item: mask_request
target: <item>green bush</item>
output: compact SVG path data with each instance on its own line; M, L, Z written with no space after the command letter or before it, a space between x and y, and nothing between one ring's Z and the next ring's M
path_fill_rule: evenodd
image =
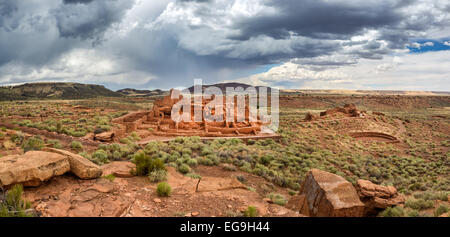
M135 153L132 159L132 162L136 164L136 169L135 171L136 175L143 176L147 175L152 172L154 171L161 170L166 170L166 168L163 161L157 158L153 158L145 153L145 152L141 150L140 152Z
M23 189L22 185L15 185L9 190L5 194L0 192L0 217L30 217L34 215L30 213L31 203L26 201L22 200Z
M448 206L447 206L443 204L441 204L434 212L434 216L437 217L438 217L443 214L449 212L449 210Z
M108 155L107 152L101 149L100 149L98 150L97 150L92 154L91 161L99 165L103 165L104 164L109 163Z
M59 140L49 140L46 142L54 148L59 149L63 148L62 147L62 145Z
M115 180L113 179L117 178L113 175L115 174L110 174L102 177L112 182L113 181Z
M185 164L181 164L178 168L178 171L184 174L185 174L189 173L191 169L190 168L189 166Z
M404 212L403 208L399 206L394 206L396 207L389 207L380 213L379 214L380 217L402 217L404 216Z
M34 150L40 150L45 146L44 142L40 137L36 136L28 139L24 142L22 144L22 146L21 146L25 153L26 152Z
M153 182L158 182L165 181L167 178L167 171L165 170L155 170L151 172L150 172L148 176L150 181Z
M72 141L71 146L72 149L78 152L83 150L83 146L82 146L81 142L77 141Z
M170 195L172 191L171 186L166 182L162 182L157 185L157 192L158 196L162 197L166 197L170 196Z
M408 199L405 203L405 207L408 207L415 210L420 210L418 211L425 209L432 208L434 204L435 203L431 200L417 199Z
M188 165L191 167L196 167L198 164L197 160L192 158L190 159L188 159L186 163Z
M285 206L287 202L287 199L282 195L280 194L276 194L272 193L267 196L267 197L271 199L273 203L274 203L281 206Z
M257 211L256 207L252 206L248 206L248 207L244 212L244 216L247 217L257 217L258 215L258 209Z
M25 138L25 136L20 132L16 132L18 133L13 134L10 139L12 142L18 145L21 145L23 142Z

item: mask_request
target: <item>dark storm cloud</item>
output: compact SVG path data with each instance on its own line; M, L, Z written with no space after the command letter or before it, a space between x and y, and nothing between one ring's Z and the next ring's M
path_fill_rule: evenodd
M64 0L62 1L66 4L73 4L82 3L84 4L92 2L94 0Z
M66 4L60 6L52 12L56 18L57 26L62 37L79 37L85 39L95 39L102 36L102 33L106 31L112 24L121 20L125 11L131 6L133 1L110 1L106 0L86 1L68 1L66 0L65 3L84 3L82 4Z
M24 63L31 67L34 66L40 67L45 65L60 57L64 53L75 48L92 47L92 40L99 40L107 29L114 23L120 21L125 11L130 8L133 2L128 0L111 1L105 0L87 1L83 1L83 4L63 4L66 3L74 3L74 1L59 1L55 0L39 1L8 1L0 0L0 66L10 62Z
M431 10L412 9L414 14L404 9L417 5L421 1L409 0L356 1L332 0L263 0L251 2L241 1L234 5L235 1L203 0L175 0L168 4L170 0L141 1L139 6L133 9L131 14L126 14L135 1L123 0L74 0L10 1L0 0L0 79L2 66L10 62L27 64L23 70L50 68L56 71L66 71L70 65L58 64L69 51L88 50L108 59L118 60L123 67L120 72L139 71L155 77L152 82L166 88L181 85L190 85L193 78L203 78L209 82L237 78L261 65L282 63L288 61L313 67L324 71L327 66L334 67L356 64L359 58L380 59L394 49L404 49L411 39L430 29L448 26L448 21L436 12L449 12L450 5L446 4L439 8L430 3ZM86 72L94 83L100 72ZM376 31L371 35L369 31Z
M378 28L384 26L396 24L400 22L402 18L396 11L397 4L389 3L385 1L355 4L355 3L325 1L309 0L302 1L294 0L273 0L268 4L280 10L279 14L273 15L264 15L248 19L238 20L235 24L235 28L240 29L240 34L234 37L236 39L245 40L251 37L263 34L276 38L286 38L290 36L290 32L304 36L316 38L322 38L339 37L346 38L367 28Z

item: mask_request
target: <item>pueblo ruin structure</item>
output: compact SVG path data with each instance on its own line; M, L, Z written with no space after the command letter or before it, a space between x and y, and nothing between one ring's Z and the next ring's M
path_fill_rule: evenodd
M191 121L185 121L175 122L172 118L172 109L176 103L183 99L183 95L181 93L178 99L172 99L171 95L174 90L172 89L169 94L161 99L155 101L152 110L148 111L142 111L134 112L113 120L113 123L119 124L123 127L122 131L115 131L115 137L123 137L123 135L135 131L145 133L144 137L146 136L165 136L169 137L176 136L224 137L245 137L252 136L259 137L270 134L273 135L272 131L264 126L268 124L262 121L259 116L252 118L250 114L250 109L248 103L248 98L246 98L244 113L238 114L238 108L236 100L234 104L234 118L231 122L226 120L226 97L223 98L223 105L217 105L212 107L207 104L215 99L214 95L209 99L202 97L201 104L195 104L195 96L191 96L190 111ZM204 119L203 112L206 106L206 111L210 111L210 115L223 115L223 121L208 121ZM200 122L194 121L194 107L201 108L202 118ZM217 109L222 110L222 113L218 113Z

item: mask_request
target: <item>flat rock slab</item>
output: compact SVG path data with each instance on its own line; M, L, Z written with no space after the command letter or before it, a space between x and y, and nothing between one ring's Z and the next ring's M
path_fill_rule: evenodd
M59 154L41 151L30 151L22 155L14 155L2 157L0 160L0 186L7 186L15 184L22 184L25 186L37 186L41 184L41 182L48 180L52 177L62 175L70 170L69 160L64 156Z
M70 171L77 176L82 179L94 179L100 177L102 174L102 169L98 166L92 162L85 158L77 154L72 153L68 151L51 148L44 148L45 151L54 153L59 154L67 158L69 162L70 166Z

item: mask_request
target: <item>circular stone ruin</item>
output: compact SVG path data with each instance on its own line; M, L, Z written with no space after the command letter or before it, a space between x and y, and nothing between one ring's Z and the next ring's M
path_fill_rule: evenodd
M376 141L390 143L399 143L400 141L395 137L394 136L383 133L375 132L354 132L356 133L351 133L350 136L358 140L367 141Z

